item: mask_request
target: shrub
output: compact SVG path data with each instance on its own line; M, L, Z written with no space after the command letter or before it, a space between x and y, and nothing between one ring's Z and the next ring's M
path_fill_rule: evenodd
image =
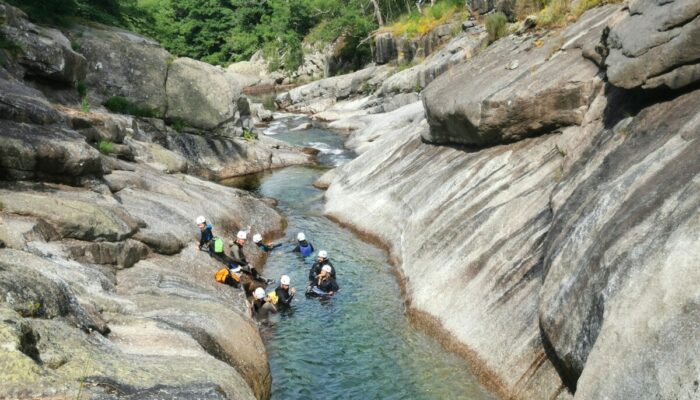
M88 97L83 97L81 101L80 106L81 111L85 113L89 113L91 109L90 108L90 104L87 98Z
M104 104L107 109L112 112L131 115L139 117L145 117L152 118L157 117L157 111L148 107L136 105L125 98L120 96L115 96L108 99Z
M257 134L254 132L245 128L244 127L241 137L245 140L249 141L253 140L257 140Z
M105 140L100 140L98 143L97 147L100 152L107 155L112 154L114 151L114 145L111 141Z
M71 45L71 49L74 51L79 52L81 49L81 44L75 41L71 41L70 43Z
M489 42L492 43L499 39L507 34L507 18L502 12L497 12L493 14L488 16L485 21L486 27L487 33L488 31Z
M6 50L13 54L16 54L21 52L22 51L22 47L16 43L10 40L3 36L0 36L0 49L2 50Z
M187 126L184 120L180 118L176 118L172 123L171 126L176 132L181 133L185 128Z
M80 97L80 98L84 98L87 94L87 86L85 82L81 81L76 85L76 89Z
M569 6L567 0L552 0L541 10L537 19L537 25L541 27L552 27L561 26L566 20L567 15L569 11Z

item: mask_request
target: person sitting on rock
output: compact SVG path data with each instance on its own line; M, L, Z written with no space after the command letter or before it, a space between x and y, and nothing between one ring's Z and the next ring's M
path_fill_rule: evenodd
M269 252L276 248L281 246L281 244L267 244L263 243L261 234L255 234L253 237L253 241L257 246L260 249L265 252Z
M211 254L213 251L213 247L211 244L214 238L212 230L213 229L212 225L207 223L205 216L198 216L196 219L196 223L200 231L200 238L198 248L201 250L207 250Z
M277 296L275 292L271 292L266 297L265 290L260 287L255 289L253 293L253 297L254 299L251 306L251 315L259 320L263 320L268 318L270 314L278 312L274 304L276 302Z
M259 275L256 269L249 264L243 251L243 246L245 245L247 238L247 233L244 231L239 231L236 236L236 239L230 244L231 250L231 254L229 258L228 256L229 266L236 271L239 268L244 272L248 273L257 279Z
M293 250L293 252L298 252L304 257L308 257L313 253L314 249L312 244L306 240L305 234L303 232L299 232L297 236L297 241L298 241L297 245Z
M331 275L331 271L332 269L330 265L324 265L322 268L320 273L316 279L312 282L312 286L325 293L329 296L333 296L340 289L336 281Z
M280 285L274 290L278 298L278 306L285 308L290 307L293 298L296 293L296 288L290 288L290 283L291 281L289 275L282 275L280 279Z
M312 281L317 278L321 271L323 266L329 266L331 270L331 275L333 279L336 279L336 272L334 267L330 261L328 257L327 251L321 250L318 254L316 262L312 266L309 272L308 277L309 281Z

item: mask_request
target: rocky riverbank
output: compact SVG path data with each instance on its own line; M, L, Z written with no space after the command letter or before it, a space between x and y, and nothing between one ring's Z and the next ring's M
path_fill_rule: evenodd
M393 101L396 91L377 90L340 100L332 96L316 96L329 105L316 118L336 120L329 126L351 132L347 143L361 153L359 158L319 179L318 187L328 186L326 214L388 245L404 278L408 305L436 330L448 335L462 347L481 376L505 398L696 398L700 392L696 381L700 373L700 288L697 261L700 257L700 136L698 74L699 12L694 2L678 0L661 5L650 1L591 9L565 29L510 35L484 49L474 46L461 60L449 65L419 93L421 101L385 113L378 105ZM319 82L278 97L279 104L320 104L307 94L331 84ZM439 51L422 64L383 80L382 89L400 74L411 77L402 87L419 86L417 71L438 60Z
M284 218L263 199L200 178L216 180L288 165L310 163L313 157L306 150L264 137L254 137L261 109L241 95L241 84L223 70L200 62L171 56L156 43L126 31L100 26L75 26L66 31L35 25L20 11L0 1L0 195L0 398L155 398L260 399L269 398L271 379L265 350L255 322L248 315L244 291L215 283L212 275L221 266L194 246L198 233L193 218L205 214L219 235L230 238L237 229L249 226L271 238L285 227ZM251 246L248 252L256 265L264 263L264 256Z

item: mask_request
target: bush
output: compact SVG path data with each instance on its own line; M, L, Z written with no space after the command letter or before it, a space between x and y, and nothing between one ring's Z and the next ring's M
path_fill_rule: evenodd
M563 25L569 12L569 6L567 0L552 0L541 10L537 19L537 25L541 27L554 27Z
M241 136L243 139L248 141L257 140L257 134L254 132L245 128L244 128Z
M500 12L496 12L486 18L485 24L489 39L489 43L492 43L499 39L507 34L507 18L504 14Z
M103 105L110 111L116 113L131 115L139 117L144 117L153 118L157 117L157 112L151 108L137 105L131 102L125 98L120 96L115 96L108 99Z
M84 98L87 94L87 86L85 82L81 81L76 85L76 89L80 97L80 98Z
M390 32L395 36L401 36L405 35L410 38L416 38L424 35L428 33L438 26L446 23L455 18L462 20L468 16L461 2L452 0L444 0L437 3L431 7L424 8L422 13L415 11L403 16L396 22L381 30Z
M81 101L80 106L81 111L85 113L89 113L91 109L90 110L90 105L88 100L87 97L83 97Z
M177 119L173 120L171 126L176 132L181 133L185 128L187 126L184 120L180 118L175 118Z
M97 147L99 151L103 154L108 155L114 153L114 145L112 142L105 140L100 140L98 143Z

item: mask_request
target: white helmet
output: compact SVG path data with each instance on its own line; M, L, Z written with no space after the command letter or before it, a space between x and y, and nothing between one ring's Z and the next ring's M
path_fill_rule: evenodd
M299 232L297 236L298 241L302 241L306 240L305 234L303 232Z
M280 279L280 283L283 285L289 285L291 281L289 276L287 275L282 275Z
M255 234L253 237L253 241L254 243L258 243L262 241L262 236L259 234Z
M322 267L322 271L325 271L329 273L332 272L332 269L330 265L325 265Z
M247 238L247 233L244 231L239 231L236 236L238 238L236 239L246 240Z
M198 216L196 219L196 223L197 225L206 223L206 218L203 216Z
M257 287L259 288L256 288L253 294L254 298L259 299L263 299L265 296L265 290L261 287Z
M324 258L324 259L328 257L327 251L323 250L321 250L320 252L319 250L318 257L323 258Z

